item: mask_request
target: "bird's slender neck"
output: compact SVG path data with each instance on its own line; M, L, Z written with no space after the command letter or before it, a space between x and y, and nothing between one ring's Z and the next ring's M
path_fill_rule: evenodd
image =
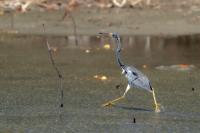
M122 62L120 56L121 48L121 44L120 37L115 37L115 42L117 46L116 51L116 59L119 66L120 66L123 70L125 66Z

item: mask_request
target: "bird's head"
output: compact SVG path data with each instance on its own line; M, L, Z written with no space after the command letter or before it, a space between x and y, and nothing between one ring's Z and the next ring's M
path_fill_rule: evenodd
M119 34L116 32L109 33L103 32L99 32L98 34L99 36L108 37L119 38Z
M119 38L119 33L115 32L113 32L112 35L113 38Z

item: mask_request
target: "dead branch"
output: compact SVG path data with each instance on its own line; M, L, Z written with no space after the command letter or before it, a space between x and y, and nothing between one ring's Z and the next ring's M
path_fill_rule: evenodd
M76 47L78 44L77 33L77 29L76 22L71 12L76 8L79 6L79 2L78 4L77 1L73 0L72 1L71 0L67 6L66 5L64 16L63 14L62 20L64 21L67 16L69 16L71 18L73 25L74 34L75 38L75 43Z
M60 91L60 107L62 108L64 106L63 103L63 77L60 71L56 65L52 54L52 50L47 38L46 36L46 45L48 50L49 56L51 63L57 74L59 81L59 86L58 91ZM44 23L43 26L44 34L46 32Z
M75 39L75 44L77 47L78 43L77 32L77 29L76 22L73 16L69 10L68 15L71 19L72 20L73 28ZM63 22L66 16L66 12L62 18Z

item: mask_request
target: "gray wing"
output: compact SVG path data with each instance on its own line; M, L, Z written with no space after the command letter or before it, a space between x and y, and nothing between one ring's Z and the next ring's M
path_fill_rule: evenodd
M134 87L141 88L146 90L151 91L151 87L150 82L147 76L137 69L136 68L131 66L130 68L130 66L126 68L127 72L126 76L128 80L129 85L130 85Z
M128 66L127 69L135 73L132 73L138 76L147 76L144 74L136 68L132 66Z

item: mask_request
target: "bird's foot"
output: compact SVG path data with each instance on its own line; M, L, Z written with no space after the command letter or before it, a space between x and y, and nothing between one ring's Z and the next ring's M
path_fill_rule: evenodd
M106 107L109 106L109 107L113 105L113 103L111 102L107 102L103 104L102 103L102 107Z
M158 104L158 103L154 105L155 107L155 111L156 113L160 113L161 111L160 106L161 108L161 104Z
M121 96L113 100L109 101L104 104L102 104L103 107L108 106L115 105L113 104L120 100L124 98L124 96Z

